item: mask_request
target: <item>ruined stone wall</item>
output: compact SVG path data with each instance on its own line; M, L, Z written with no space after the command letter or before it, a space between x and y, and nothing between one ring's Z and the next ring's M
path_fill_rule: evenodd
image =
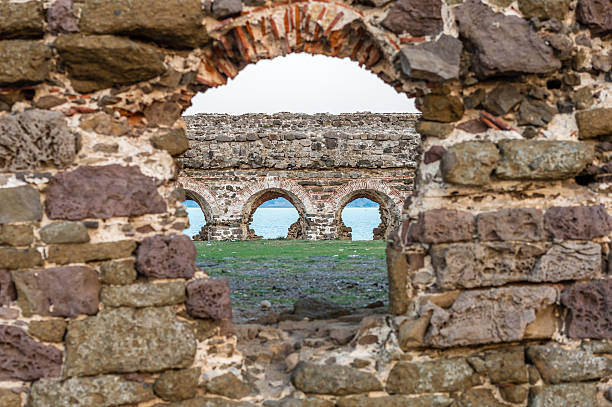
M481 0L311 1L303 2L166 0L6 1L0 2L0 350L0 405L9 407L76 406L435 406L609 406L611 397L611 369L610 182L612 3L608 0ZM308 52L356 60L398 90L414 97L423 117L416 126L423 139L414 195L405 203L405 220L388 248L391 313L362 319L356 314L310 326L306 320L269 326L232 326L228 286L196 268L194 244L179 234L187 222L177 181L179 169L173 157L189 148L181 115L196 92L224 84L249 63L291 52Z

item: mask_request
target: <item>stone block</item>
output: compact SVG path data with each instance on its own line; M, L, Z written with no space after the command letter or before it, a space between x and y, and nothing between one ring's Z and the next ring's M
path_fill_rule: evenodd
M206 27L202 25L203 14L201 1L197 0L95 0L85 2L80 5L81 17L79 25L81 32L91 34L115 34L124 35L151 40L175 48L183 49L199 47L208 41Z
M195 261L197 253L193 242L185 235L158 235L145 238L139 245L136 255L136 270L142 275L152 278L192 278L196 270Z
M418 36L435 35L442 31L443 27L442 10L442 1L438 0L428 0L424 1L418 0L400 0L395 3L382 22L383 27L397 34L408 33L414 36Z
M506 384L499 387L500 394L503 399L511 403L522 404L527 400L529 393L529 387L525 385L518 385Z
M58 318L52 318L54 319L38 320L34 320L30 321L28 331L29 334L45 342L63 342L64 335L67 327L67 323L64 319Z
M448 148L442 157L440 169L445 182L463 185L485 185L491 183L491 176L500 158L499 153L495 144L484 141L470 141L456 144Z
M535 320L536 313L542 309L555 303L558 293L556 288L548 286L520 286L492 289L461 292L450 308L443 309L432 304L427 304L424 310L433 309L428 333L425 339L426 344L435 347L447 347L518 341L524 337L527 325Z
M446 123L455 122L461 119L464 113L464 107L461 98L449 95L429 94L417 99L417 107L422 113L423 120Z
M7 305L13 301L17 299L15 288L10 271L2 269L0 269L0 305Z
M602 136L612 135L612 108L598 108L596 109L581 111L576 113L576 119L579 131L578 135L580 139L589 139Z
M478 236L481 241L538 241L543 240L544 236L543 221L544 217L541 210L533 208L515 208L511 209L504 209L496 211L482 213L477 216L476 220L478 232Z
M42 42L22 40L6 40L0 42L0 85L14 85L36 83L44 81L49 75L51 68L51 61L52 53L50 47Z
M73 0L57 0L47 8L47 14L48 30L53 33L74 33L79 31L78 23L78 19L74 12Z
M224 18L235 16L240 14L242 10L242 1L238 0L220 0L215 3L217 4L213 3L212 8L212 12L214 17L218 19L226 19Z
M482 78L497 75L523 73L544 73L556 71L561 68L561 63L554 55L553 51L531 26L528 21L518 17L495 12L479 0L468 0L455 9L455 15L460 35L472 44L474 51L472 58L472 69Z
M554 345L540 345L527 347L527 355L531 361L537 368L541 376L546 383L557 384L567 382L579 382L595 380L608 376L612 373L612 360L604 356L595 356L589 352L581 350L569 350L558 347Z
M42 378L55 377L59 377L62 365L62 352L58 349L50 345L44 345L34 340L22 329L15 326L0 325L0 358L0 380L11 380L32 381Z
M43 16L43 6L41 1L29 1L20 3L0 3L0 38L4 39L27 38L38 38L42 37L44 33L43 26L44 17Z
M403 47L400 52L400 60L403 73L407 76L413 79L420 79L435 82L440 82L457 78L459 74L460 57L462 50L462 45L461 41L453 37L443 34L438 40L418 45Z
M598 277L602 270L602 263L601 244L590 242L575 242L569 241L555 244L540 258L533 271L529 280L533 282L559 282L569 280L574 280L593 279Z
M156 179L143 175L138 167L132 166L125 167L115 164L103 166L82 166L72 171L61 172L53 176L48 187L46 197L46 214L51 219L79 220L87 218L96 218L107 219L113 217L136 216L154 213L164 213L167 207L165 202L157 190Z
M32 225L23 225L0 224L0 245L21 246L27 246L32 243L34 238Z
M604 34L612 32L612 5L605 1L597 0L579 0L576 12L577 20L586 25L596 34Z
M196 350L196 342L193 330L187 323L179 321L171 308L119 308L102 311L96 316L70 322L65 341L66 355L63 376L85 376L112 373L155 372L175 368L185 368L192 365Z
M253 390L249 385L232 373L227 373L215 377L209 380L205 384L206 393L221 395L228 398L235 399L240 399L249 396Z
M468 357L468 362L479 374L489 377L491 383L496 384L514 383L519 384L528 383L528 372L525 360L525 351L523 347L518 346L514 347L504 348L497 350L488 351Z
M25 317L34 314L49 316L76 317L81 314L94 315L98 310L100 285L96 271L88 267L82 266L68 266L56 268L13 271L13 278L18 294L18 303Z
M335 407L337 404L329 400L322 399L316 398L308 398L302 399L292 398L284 398L278 401L279 402L274 401L270 402L264 402L264 406L269 405L275 407ZM276 404L270 404L274 402Z
M133 307L137 308L146 307L155 307L179 304L185 301L185 287L186 283L183 281L174 281L166 283L142 283L119 286L107 286L102 288L100 299L103 304L110 307Z
M224 398L216 397L200 396L192 399L175 402L168 404L156 404L152 407L258 407L258 405L249 402L243 401L237 401L229 400Z
M417 221L411 228L411 233L415 241L427 243L445 243L471 240L475 234L475 222L474 217L470 212L463 211L440 209L435 209L420 213Z
M117 137L127 135L131 132L131 129L125 118L119 119L115 119L110 115L103 112L100 112L89 115L83 116L80 122L80 128L86 131L94 132L103 135Z
M131 258L129 259L115 260L102 263L99 268L100 272L100 281L105 284L118 285L122 285L129 284L135 281L137 277L137 274L135 268L135 259Z
M453 400L444 395L427 395L412 397L397 395L373 397L361 395L359 396L344 397L337 400L336 405L338 407L449 407Z
M570 178L579 174L585 167L593 162L595 158L593 146L589 144L564 141L518 140L505 140L498 143L501 154L501 160L495 171L496 176L502 179L517 179L532 180L551 179L549 180Z
M186 308L189 315L196 318L211 318L215 320L232 319L232 311L229 284L229 279L199 279L189 283L186 290L187 294Z
M182 154L189 149L189 142L183 129L159 129L151 138L152 145L156 148L168 151L168 153L174 156Z
M40 229L40 236L43 241L48 244L77 243L85 243L90 241L87 229L83 223L68 221L58 222L49 224Z
M592 407L598 405L597 396L597 383L569 383L564 384L545 386L535 386L530 388L529 407Z
M519 9L524 16L530 19L535 17L542 21L554 18L562 22L569 11L569 0L519 0Z
M338 365L319 365L308 362L301 361L294 370L291 377L292 382L296 388L306 393L313 394L328 394L341 396L382 390L382 386L379 381L373 374L349 367Z
M73 163L78 147L77 135L71 132L68 128L65 117L62 113L36 109L31 109L23 112L0 116L0 169L13 171L22 170L37 170L49 168L64 168Z
M0 404L4 407L22 407L22 402L20 393L13 392L11 389L0 389Z
M77 92L88 93L118 85L127 85L151 79L160 75L166 70L164 63L164 53L157 48L150 45L123 38L108 35L92 36L86 36L78 34L67 34L58 36L55 46L68 73L73 87Z
M154 393L165 401L178 401L192 398L196 396L200 374L200 368L190 368L192 369L171 370L163 372L156 380L153 386Z
M577 283L563 289L561 296L561 302L568 310L566 324L567 334L570 338L577 339L581 338L604 339L612 339L612 280L599 280L583 283Z
M8 188L0 188L0 201L2 204L0 207L0 224L15 222L40 221L42 217L42 206L40 200L40 194L38 190L30 186L20 186Z
M502 83L486 94L486 98L482 102L483 107L492 114L501 116L508 113L521 102L522 98L520 90L517 86L510 83Z
M456 406L460 407L484 406L489 407L514 407L507 403L498 400L495 396L492 390L487 388L479 388L477 389L470 389L464 392L458 397Z
M522 102L519 111L518 126L530 126L543 127L551 122L557 112L557 109L546 102L540 101L527 100Z
M387 273L389 282L389 297L390 301L389 308L389 312L397 315L401 315L407 312L411 297L410 291L412 288L408 276L411 269L408 256L390 245L387 245L386 252Z
M157 101L151 104L144 109L144 115L149 123L162 126L171 126L180 118L182 111L182 106L178 103L169 101L165 102Z
M48 261L57 264L82 263L128 257L133 253L136 248L136 242L131 240L120 240L122 241L95 243L72 244L50 245L48 248Z
M81 378L70 378L66 380L40 380L33 384L30 393L28 406L33 407L65 406L78 407L98 407L125 406L148 401L154 398L150 384L136 381L132 381L120 376L108 375L104 376Z
M450 392L464 390L481 383L481 379L474 371L467 362L465 358L448 358L431 361L421 362L408 362L400 361L390 371L386 387L386 391L391 394L413 394L443 392Z
M431 316L430 313L426 313L417 318L409 318L402 321L399 326L397 334L399 345L404 352L412 348L424 346L424 338L429 325L429 321Z
M40 252L32 248L25 249L9 248L0 247L0 263L4 268L9 269L29 268L41 266L43 261Z
M454 124L436 122L423 120L419 120L416 125L416 129L419 134L425 137L435 137L443 139L447 137L454 129Z
M612 231L612 219L603 205L598 205L594 206L551 207L546 211L544 223L545 229L553 239L590 240L594 238L609 235Z

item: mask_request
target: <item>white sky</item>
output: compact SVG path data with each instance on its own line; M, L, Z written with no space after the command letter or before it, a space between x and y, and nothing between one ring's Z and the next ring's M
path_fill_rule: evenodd
M200 113L227 113L232 114L289 112L300 113L345 113L369 111L375 113L416 112L413 101L403 94L398 93L375 75L350 60L309 54L292 54L270 60L265 60L249 65L225 85L196 95L192 101L193 105L186 111L185 115Z

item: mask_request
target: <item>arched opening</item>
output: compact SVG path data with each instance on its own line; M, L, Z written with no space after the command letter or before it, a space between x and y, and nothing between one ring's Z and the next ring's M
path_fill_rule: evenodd
M209 240L208 228L212 222L212 212L210 206L201 195L196 192L186 189L184 191L186 200L181 203L186 207L188 215L189 223L189 227L182 232L188 235L192 240L199 241L205 241Z
M299 198L290 192L279 189L269 189L256 194L250 198L243 211L243 220L242 227L244 240L277 239L277 238L296 239L306 239L307 221L305 215L305 209Z
M385 240L399 222L399 211L390 197L380 191L368 190L357 190L349 194L343 198L336 213L336 228L338 239L343 240ZM354 226L358 227L356 231L352 230Z

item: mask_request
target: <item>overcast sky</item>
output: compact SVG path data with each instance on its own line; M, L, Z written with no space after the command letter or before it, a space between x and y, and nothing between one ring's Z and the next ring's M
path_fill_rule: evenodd
M192 106L184 113L188 115L199 113L227 113L232 114L290 112L301 113L343 113L368 111L379 113L402 112L415 112L413 101L398 93L376 76L349 59L342 59L310 54L291 54L285 57L278 57L272 60L263 60L248 66L225 85L195 96Z

